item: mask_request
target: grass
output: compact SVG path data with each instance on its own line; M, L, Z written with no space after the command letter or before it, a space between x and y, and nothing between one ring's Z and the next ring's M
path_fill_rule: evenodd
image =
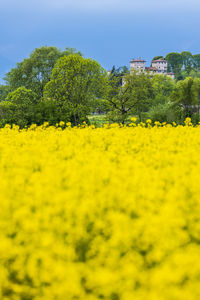
M106 114L101 114L97 115L89 115L88 118L90 122L91 125L94 125L98 127L106 123L107 123Z

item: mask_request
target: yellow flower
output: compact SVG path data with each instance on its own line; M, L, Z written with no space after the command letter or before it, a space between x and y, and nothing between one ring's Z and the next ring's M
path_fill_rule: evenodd
M134 122L126 126L122 124L107 124L100 128L84 124L74 127L69 123L64 126L63 121L57 128L46 123L40 126L33 125L23 130L14 125L0 128L0 201L0 299L64 300L81 299L159 299L163 300L174 299L199 299L200 249L199 237L200 227L200 185L200 155L199 146L200 142L199 127L188 126L192 121L187 119L186 126L179 126L157 122L153 124L146 122L138 125Z
M146 122L147 124L151 124L152 122L152 120L151 119L147 119Z
M134 124L137 120L137 118L136 117L132 117L131 120Z
M61 121L59 122L59 126L61 126L61 127L65 125L65 122Z

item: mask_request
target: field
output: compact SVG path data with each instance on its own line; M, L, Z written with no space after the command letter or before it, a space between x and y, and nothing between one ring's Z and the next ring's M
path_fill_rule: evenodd
M72 128L68 125L66 129L44 126L21 130L7 126L0 130L0 300L67 300L73 299L144 300L193 300L200 299L199 281L200 277L200 127L192 127L188 120L186 126L157 125L151 128L150 122L146 125L123 127L115 124L101 128L88 127Z

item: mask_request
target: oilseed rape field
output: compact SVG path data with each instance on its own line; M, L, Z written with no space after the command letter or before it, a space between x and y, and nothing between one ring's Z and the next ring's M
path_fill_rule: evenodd
M28 129L21 130L16 126L0 129L0 300L69 300L73 299L144 300L193 300L200 299L200 136L200 126L193 127L188 118L185 126L170 125L157 123L153 127L150 120L137 126L133 123L129 126L115 125L104 125L103 129L85 125L73 128L68 123L65 129L63 123L56 127L52 127L47 124L38 127L33 125Z

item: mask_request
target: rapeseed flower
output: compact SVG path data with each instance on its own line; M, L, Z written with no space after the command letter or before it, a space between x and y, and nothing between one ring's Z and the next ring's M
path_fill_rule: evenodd
M127 300L131 299L166 300L195 300L200 298L199 282L200 274L200 240L199 236L200 228L200 154L199 150L200 138L200 127L168 125L157 123L152 128L149 121L138 126L105 125L101 129L86 125L72 128L70 124L59 123L57 128L46 123L41 126L32 125L29 129L21 130L15 126L6 125L0 132L0 254L0 299L20 300L25 299L40 300L93 299ZM192 122L188 119L186 125Z

